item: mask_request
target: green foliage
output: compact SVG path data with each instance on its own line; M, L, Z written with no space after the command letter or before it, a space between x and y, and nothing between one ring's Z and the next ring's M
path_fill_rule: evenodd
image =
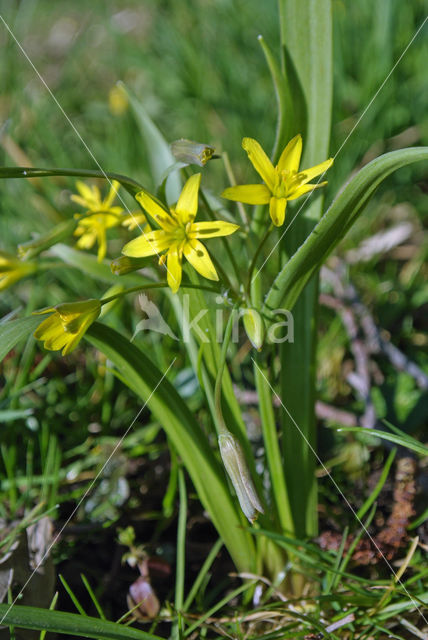
M424 19L423 6L395 2L374 4L367 0L347 6L336 2L279 0L279 21L274 3L188 0L156 3L131 1L123 11L112 5L39 1L18 7L6 2L4 14L105 172L84 168L94 163L56 106L8 38L1 64L8 87L0 111L8 121L0 133L4 156L0 163L24 166L2 168L1 249L11 250L38 234L49 244L52 228L65 234L60 243L26 255L38 260L39 272L1 297L0 358L6 383L0 390L1 450L0 517L22 519L15 532L26 529L34 505L55 517L85 496L87 478L101 479L75 516L76 522L109 530L117 519L155 520L154 533L147 534L154 546L178 514L175 590L163 612L175 638L209 634L210 618L226 611L222 634L246 637L293 638L314 630L332 638L363 632L375 636L413 631L415 603L426 602L426 574L414 540L403 566L409 573L402 582L386 579L382 566L354 572L353 552L373 522L396 455L391 452L373 491L368 490L369 472L383 460L383 440L424 455L427 449L417 440L425 415L423 388L407 370L398 373L392 361L376 363L384 376L371 394L378 418L387 417L402 428L363 430L335 423L336 430L321 430L316 445L315 396L360 415L363 402L346 381L350 340L337 317L318 309L318 270L335 251L381 324L420 367L427 363L419 317L426 298L423 264L425 250L418 242L422 196L416 185L422 169L411 165L428 157L426 143L422 90L426 61L417 38L374 101L370 102ZM126 208L135 209L134 195L147 188L172 204L189 174L170 169L174 162L168 142L184 136L229 152L237 183L251 181L240 146L242 135L258 138L276 160L291 135L304 133L303 168L328 157L331 122L332 154L338 154L325 193L328 202L338 193L324 214L323 195L289 205L284 239L265 225L265 208L240 212L245 222L238 236L216 241L215 258L221 283L207 287L188 267L184 277L192 319L210 309L186 342L138 328L141 311L125 299L126 293L151 292L163 318L179 337L185 298L171 295L154 260L143 258L120 278L94 255L71 246L74 222L68 189L74 189L74 178L120 180ZM28 313L37 308L81 298L110 298L101 321L86 332L88 344L65 361L39 350L30 336L21 352L20 343L40 323L40 316L15 319L20 305ZM64 577L63 584L81 616L0 605L6 624L85 637L158 637L87 616L78 596ZM243 329L238 344L219 346L214 319L235 307L262 311L267 331L277 307L294 308L295 345L270 345L260 330L252 343L261 351L251 358ZM257 526L249 529L220 462L216 444L219 398L227 428L242 446L246 469L267 507ZM398 218L412 221L412 257L394 261L375 255L366 264L346 262L346 252L391 224L396 204ZM188 518L201 514L193 490L220 536L189 587L187 568L196 565L185 544ZM204 169L200 219L237 218L216 195L225 187L224 164L216 157ZM319 501L339 513L341 542L336 553L304 539L316 535ZM358 502L358 527L322 479L318 484L314 451ZM161 492L157 505L146 511L133 470L143 460L163 470L165 481L146 485ZM210 582L211 570L223 544L246 583ZM114 617L101 609L103 581L93 590L82 577L90 602L101 617ZM256 573L268 582L259 605L248 610ZM118 255L129 235L123 228L113 230L108 240L112 255ZM238 402L238 393L257 389L259 414ZM345 473L351 450L357 453L356 485ZM353 619L331 628L322 621L340 622L346 610ZM214 388L226 356L228 365L215 395ZM427 515L418 513L409 530L416 529ZM254 325L246 318L247 334L254 337ZM104 290L119 281L121 290ZM275 407L279 397L288 411ZM275 99L278 115L274 142Z

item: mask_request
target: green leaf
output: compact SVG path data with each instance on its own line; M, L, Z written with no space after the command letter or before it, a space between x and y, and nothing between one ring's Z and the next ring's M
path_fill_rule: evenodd
M337 245L354 223L379 185L394 171L409 164L428 159L428 147L415 147L391 152L383 155L374 160L364 167L353 177L339 194L312 232L279 273L267 295L264 306L264 311L268 316L273 310L282 306L291 310L305 285Z
M301 292L293 311L295 334L294 343L285 342L280 345L279 350L281 363L280 392L289 413L281 411L283 466L297 536L315 536L317 529L317 484L315 472L315 458L310 449L316 447L315 406L315 362L317 330L318 278L316 274ZM323 161L328 157L331 122L333 75L332 36L332 15L331 0L320 2L316 0L279 0L281 42L283 57L282 65L293 104L291 114L285 114L286 119L294 118L292 123L283 123L283 132L293 135L301 132L303 139L303 152L301 170ZM305 201L304 209L284 235L279 246L281 265L296 252L320 218L323 210L323 193L316 198L312 197ZM294 421L299 425L300 432L295 426Z
M324 160L328 151L330 132L333 81L332 30L332 8L330 0L304 0L279 0L281 42L284 52L284 67L289 71L292 67L295 71L299 85L302 89L307 110L307 123L304 142L303 167L311 166ZM290 79L293 77L288 73Z
M102 351L118 368L121 378L147 405L166 432L178 454L181 458L193 482L199 497L204 507L209 513L214 525L223 539L237 567L242 571L254 570L255 557L254 544L247 532L243 530L244 521L236 500L232 498L227 485L224 471L214 454L205 435L191 412L172 385L162 374L146 354L114 330L96 322L89 329L85 337L96 347Z
M103 640L107 639L116 640L163 640L159 637L140 630L115 623L90 617L84 617L80 615L19 605L0 604L0 620L2 625L12 625L19 628L49 631L55 633L61 633L78 637L91 638Z
M20 318L0 325L0 363L6 355L13 349L20 340L29 336L29 334L33 332L40 323L42 318L33 316L29 316L24 318Z
M145 188L134 180L126 176L119 174L94 170L59 168L49 168L17 167L0 167L0 178L40 178L52 176L68 176L88 178L101 178L105 179L116 180L133 196Z
M365 429L361 427L339 427L338 431L357 433L362 436L367 435L369 438L374 436L394 443L409 449L423 456L428 456L428 447L409 436L405 435L401 436L383 431L372 429Z
M274 148L271 156L274 164L278 161L281 153L290 139L299 132L305 138L307 122L307 111L304 94L292 60L284 46L285 54L283 68L281 70L273 53L261 35L257 37L263 50L271 75L276 97L278 113Z
M127 95L143 139L145 143L144 151L148 156L154 181L157 187L161 184L169 167L176 162L168 144L158 129L149 116L140 100L127 89L124 85L120 83ZM172 172L168 177L166 187L166 194L168 202L172 203L177 201L181 190L181 180L178 172Z

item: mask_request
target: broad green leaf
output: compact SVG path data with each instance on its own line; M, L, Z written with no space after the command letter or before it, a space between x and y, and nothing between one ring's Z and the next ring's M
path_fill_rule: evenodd
M428 147L415 147L391 152L383 155L371 162L360 170L341 191L328 210L302 245L285 265L276 278L265 300L264 311L268 314L281 306L291 310L304 286L337 245L357 219L381 182L387 178L393 171L412 163L428 159Z
M147 405L166 432L178 454L181 458L193 482L202 504L208 512L236 565L242 571L254 570L255 557L254 544L247 532L243 530L244 521L237 502L230 494L223 469L211 448L206 437L194 416L172 385L144 352L131 343L114 330L96 322L89 329L85 337L114 363L118 370L121 378Z
M36 328L42 320L42 318L34 316L28 316L30 317L20 318L0 325L0 362L16 345L20 340L29 336Z
M318 278L316 274L301 292L293 311L295 338L294 343L284 342L279 348L281 362L280 393L289 414L285 411L281 412L284 471L297 536L315 535L317 530L317 488L315 472L315 459L310 449L316 447L315 426L315 360L317 332ZM281 42L283 57L283 68L293 105L291 115L293 123L283 123L282 129L291 136L301 132L303 138L303 150L301 170L313 166L326 159L329 154L333 76L332 45L332 13L330 0L319 2L315 0L279 0ZM294 254L320 218L323 210L323 193L316 198L310 197L280 243L281 265ZM300 432L295 426L294 421L299 425Z
M147 113L141 101L134 95L123 85L121 85L126 93L135 116L141 134L145 144L141 151L148 155L153 178L157 188L164 179L164 175L168 168L176 162L168 144L165 140L160 132ZM181 180L178 172L173 172L167 176L166 192L167 200L169 204L173 203L177 201L181 190Z
M12 625L18 628L49 631L53 633L60 633L80 638L91 638L103 640L107 639L116 640L162 640L160 637L140 630L101 619L63 612L18 605L0 604L0 621L2 625Z
M333 78L332 35L332 8L330 0L304 0L279 0L281 41L285 56L290 56L290 61L284 60L284 67L288 69L292 65L296 72L299 84L303 91L307 112L307 117L302 164L303 168L323 161L327 156L330 136Z
M52 176L66 176L88 178L101 178L105 179L116 180L133 196L140 191L145 189L144 187L132 179L123 175L109 172L104 172L97 170L93 170L61 168L56 169L52 168L16 167L0 167L0 178L40 178Z

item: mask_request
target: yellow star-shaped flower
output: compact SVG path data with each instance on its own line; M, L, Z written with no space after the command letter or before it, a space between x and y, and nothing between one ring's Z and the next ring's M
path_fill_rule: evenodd
M167 281L174 294L179 288L182 276L182 261L184 256L200 275L211 280L218 280L217 272L206 249L199 239L230 235L237 230L240 226L224 221L200 222L194 222L198 206L198 194L201 177L200 173L190 177L185 184L175 207L170 207L168 212L158 201L145 192L138 193L136 197L143 207L159 225L161 229L145 233L126 244L121 252L125 255L131 257L143 257L158 255L160 265L166 262L167 270ZM168 253L160 255L164 250Z
M309 169L299 172L299 167L302 150L302 140L301 135L296 135L285 147L276 166L273 165L258 142L251 138L244 138L242 145L255 169L263 179L265 184L240 185L228 188L221 194L224 198L249 204L269 204L269 210L272 221L275 226L280 226L284 223L287 200L293 200L308 192L328 184L324 181L316 184L310 184L310 180L319 175L323 174L333 163L333 157Z
M43 309L32 313L37 314L43 314L48 313L52 314L40 324L34 333L35 338L44 342L44 347L49 350L58 350L62 349L62 355L66 355L72 351L77 345L88 328L100 315L101 307L100 301L95 299L91 299L81 302L67 303L63 303L50 308Z
M90 186L80 181L75 182L80 195L72 195L70 199L87 209L86 214L75 214L80 219L74 234L80 236L76 246L81 249L91 249L96 242L98 242L98 261L101 262L105 258L107 247L107 242L106 233L107 229L120 225L123 221L123 209L119 206L111 206L117 194L120 183L114 180L111 184L108 195L102 200L100 189L94 185Z

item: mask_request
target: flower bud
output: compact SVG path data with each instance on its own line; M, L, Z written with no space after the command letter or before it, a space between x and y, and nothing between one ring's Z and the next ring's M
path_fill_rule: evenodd
M250 522L254 522L258 516L257 512L265 513L257 495L256 490L248 469L243 450L238 440L230 433L220 434L218 440L221 457L226 470L236 492L241 508L243 512Z
M147 261L143 258L134 258L126 256L120 256L112 261L110 266L113 274L121 276L132 272L140 269L147 265Z
M243 309L243 322L246 333L253 347L260 351L264 341L265 333L264 322L259 312L251 308Z
M187 164L195 164L202 167L212 158L215 151L213 147L205 144L192 141L185 139L181 139L171 143L171 151L177 161Z

